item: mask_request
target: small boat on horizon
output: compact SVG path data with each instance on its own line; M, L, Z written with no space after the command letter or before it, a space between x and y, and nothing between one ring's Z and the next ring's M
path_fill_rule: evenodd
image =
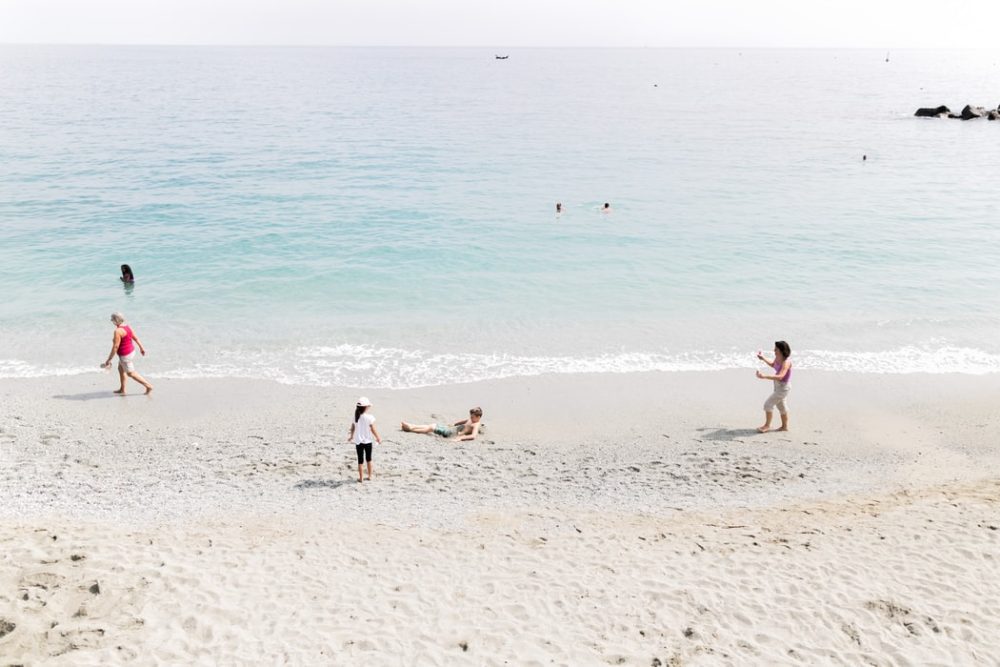
M509 58L509 54L507 55L502 56L500 55L495 55L495 59L500 60L505 60Z

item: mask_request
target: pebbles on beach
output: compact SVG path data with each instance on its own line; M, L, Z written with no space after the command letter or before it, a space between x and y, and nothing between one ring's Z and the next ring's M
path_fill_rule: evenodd
M178 663L398 664L399 660L437 664L798 664L975 663L989 659L998 621L1000 483L983 477L995 462L996 402L955 397L922 418L924 396L896 392L890 416L859 412L853 424L839 418L869 397L826 395L826 418L798 418L799 430L763 436L720 416L690 377L675 385L668 376L616 387L617 379L565 381L549 393L556 405L519 407L518 384L473 388L487 394L488 437L466 445L391 430L392 414L414 414L414 404L461 405L448 390L402 393L378 402L385 444L376 447L374 483L356 484L354 449L342 441L339 401L349 408L351 398L277 386L230 403L214 397L221 386L197 383L161 387L194 394L175 404L166 390L152 402L52 403L39 399L50 389L43 383L7 394L0 422L0 481L6 493L0 512L0 659L52 665ZM587 404L593 386L625 391L626 398L603 414L600 395ZM561 420L560 400L572 400L589 418L575 426ZM666 395L683 385L690 402L664 409L651 386ZM930 420L958 415L946 433ZM628 418L627 434L611 420L617 414ZM544 424L529 412L544 409ZM709 377L703 393L716 395ZM977 397L995 390L976 386Z
M771 436L766 450L741 431L718 430L678 432L669 443L657 434L634 436L626 442L585 441L577 443L505 442L451 443L434 437L397 433L375 448L376 484L354 488L354 448L338 439L310 438L308 426L300 433L259 435L263 425L227 425L225 435L180 426L158 429L158 436L137 436L129 429L77 425L24 427L11 442L8 464L0 470L0 481L17 502L0 509L0 515L17 516L51 512L94 518L174 519L220 512L286 513L305 510L334 512L338 517L435 526L462 520L462 506L488 510L548 504L603 510L653 512L708 506L762 505L779 499L815 495L825 487L846 491L861 490L879 481L881 474L851 458L817 448L805 449L802 438Z

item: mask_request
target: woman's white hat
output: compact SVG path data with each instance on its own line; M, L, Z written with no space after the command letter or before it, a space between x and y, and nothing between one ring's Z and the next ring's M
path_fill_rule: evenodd
M357 400L357 406L362 407L370 407L372 404L370 400L366 397L362 396Z

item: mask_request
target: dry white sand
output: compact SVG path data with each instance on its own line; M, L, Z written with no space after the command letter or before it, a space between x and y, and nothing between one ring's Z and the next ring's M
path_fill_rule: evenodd
M376 481L358 485L352 447L343 442L355 393L228 381L160 381L153 396L112 397L105 376L0 383L0 665L177 664L701 664L995 664L1000 617L1000 488L995 447L1000 428L1000 378L801 374L794 388L792 433L755 435L767 384L735 372L545 377L401 392L370 392L386 443L376 447ZM397 431L398 420L458 419L473 404L483 405L487 427L483 440L462 445Z

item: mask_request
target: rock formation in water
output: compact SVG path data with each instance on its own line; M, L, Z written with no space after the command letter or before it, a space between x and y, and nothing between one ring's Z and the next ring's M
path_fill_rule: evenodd
M942 105L935 108L918 108L914 115L920 117L938 117L950 114L950 110L946 105Z
M946 116L953 119L970 120L978 118L986 118L990 120L1000 120L1000 106L996 109L989 109L979 106L966 105L959 114L952 113L948 107L944 105L936 107L926 107L918 108L914 115L918 117L942 117Z

